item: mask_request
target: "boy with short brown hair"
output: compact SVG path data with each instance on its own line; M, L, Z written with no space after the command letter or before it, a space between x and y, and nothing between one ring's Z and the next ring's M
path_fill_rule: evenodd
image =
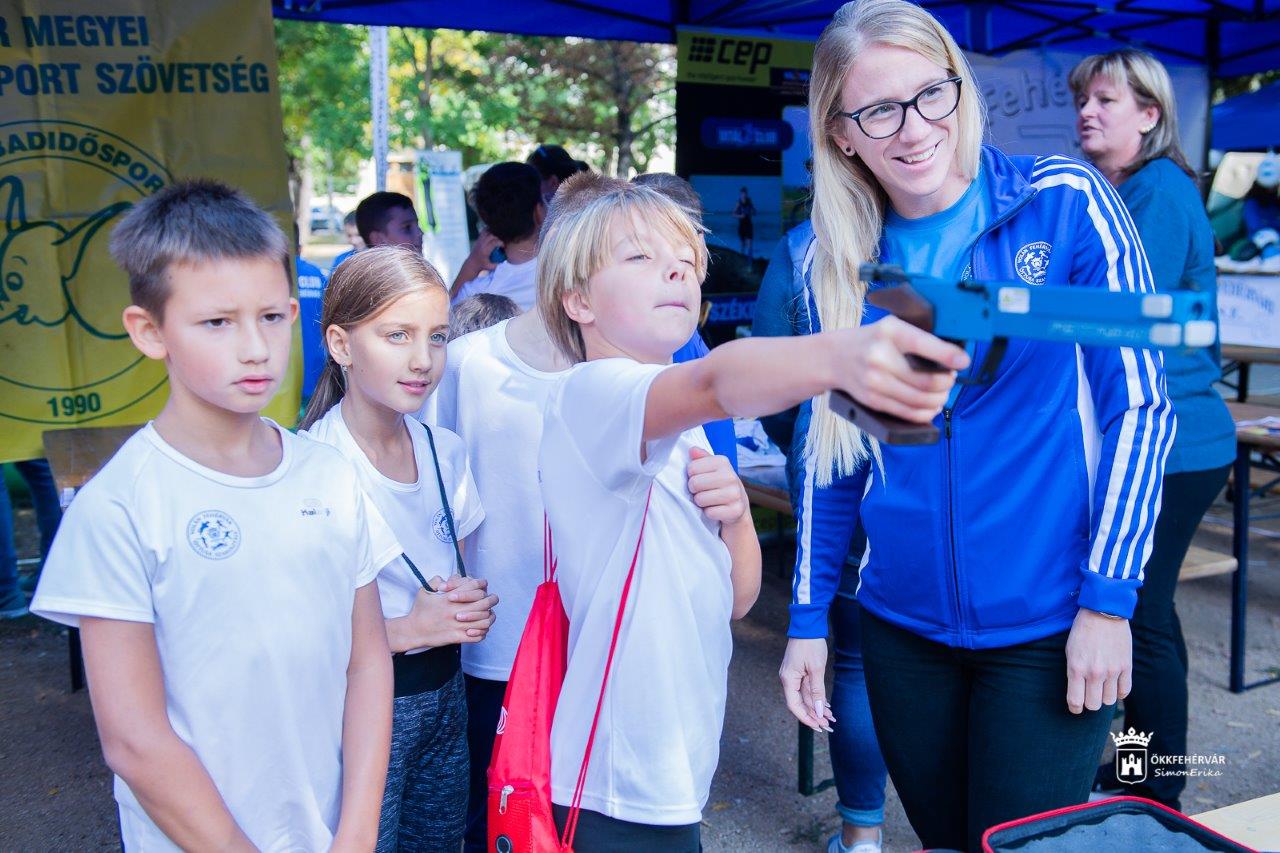
M331 447L300 439L259 415L285 376L297 303L290 295L286 241L273 219L242 194L215 181L195 180L172 185L134 207L114 231L110 250L130 278L131 304L124 312L124 323L137 349L167 365L171 395L160 414L127 442L70 504L31 606L37 615L80 628L91 698L105 758L114 773L124 847L138 850L371 849L375 841L390 738L391 666L374 577L401 549L362 494L351 466Z

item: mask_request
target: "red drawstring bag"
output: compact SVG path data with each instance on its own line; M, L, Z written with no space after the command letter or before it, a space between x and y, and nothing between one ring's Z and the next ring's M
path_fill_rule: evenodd
M498 853L571 853L591 752L629 592L632 583L649 506L647 497L644 515L618 609L600 691L563 837L557 833L552 810L551 787L551 733L554 714L566 671L569 625L556 580L556 564L549 527L544 527L544 582L537 588L531 611L517 650L503 702L488 775L487 833L489 850Z

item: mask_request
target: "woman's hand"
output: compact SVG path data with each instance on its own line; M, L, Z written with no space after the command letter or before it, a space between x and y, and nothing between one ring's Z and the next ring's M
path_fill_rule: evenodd
M1097 710L1104 705L1112 705L1129 694L1131 688L1132 666L1132 638L1128 620L1112 618L1082 607L1077 613L1066 644L1067 680L1066 702L1071 713L1080 714L1084 709Z
M917 423L928 423L940 412L955 381L955 371L967 368L971 360L964 350L891 315L871 324L830 333L836 346L837 386L868 408ZM914 370L907 359L907 354L914 354L942 365L947 372L932 373Z
M779 674L787 707L798 720L816 731L831 731L831 723L836 722L825 694L825 676L827 657L827 644L825 639L799 639L791 638L788 642Z
M713 454L696 447L690 450L690 462L687 467L688 487L695 504L702 509L707 518L728 525L750 520L749 503L744 487L727 457Z

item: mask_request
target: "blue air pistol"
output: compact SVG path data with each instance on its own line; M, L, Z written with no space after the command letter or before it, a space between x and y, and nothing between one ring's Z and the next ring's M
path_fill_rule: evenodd
M1213 345L1218 330L1211 318L1210 295L1203 292L1145 293L1112 291L1098 288L967 280L955 282L906 273L897 265L863 264L859 271L861 281L889 285L868 291L867 301L921 329L963 346L965 342L991 342L981 363L956 380L961 384L991 383L1011 337L1069 343L1085 346L1160 349L1189 349ZM828 399L833 410L882 442L901 445L936 443L940 432L931 424L916 424L865 407L841 391L831 391ZM913 369L938 373L947 369L923 357L907 354Z

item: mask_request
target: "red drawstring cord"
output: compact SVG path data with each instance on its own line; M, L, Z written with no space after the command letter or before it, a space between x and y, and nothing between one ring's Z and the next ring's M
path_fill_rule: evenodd
M647 497L636 546L623 589L604 670L601 687L590 730L580 771L561 842L561 847L571 849L581 809L580 805L584 792L588 767L604 699L612 663L617 646L627 601L636 568L652 492L652 484Z

